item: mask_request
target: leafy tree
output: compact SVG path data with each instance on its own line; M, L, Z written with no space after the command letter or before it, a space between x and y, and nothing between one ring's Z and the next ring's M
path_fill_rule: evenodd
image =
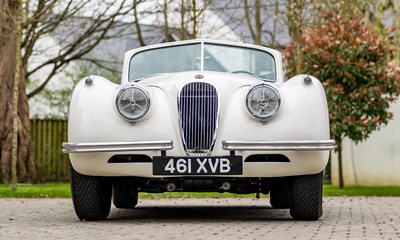
M302 36L302 62L297 61L295 52L297 43L293 40L288 46L284 57L287 67L287 74L310 73L321 80L325 89L328 101L331 132L331 136L336 140L339 162L339 187L344 187L342 167L342 141L346 136L357 143L369 137L370 133L387 124L392 117L392 113L388 111L389 104L395 101L398 94L400 78L400 69L390 62L393 58L396 49L389 39L387 35L379 35L376 29L366 24L360 15L356 15L351 18L345 18L338 14L330 12L321 17L326 20L319 26L305 32ZM301 72L295 71L299 68Z

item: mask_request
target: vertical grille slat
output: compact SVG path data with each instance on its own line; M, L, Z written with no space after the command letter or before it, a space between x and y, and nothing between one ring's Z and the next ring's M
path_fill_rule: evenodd
M218 111L218 96L215 87L210 84L202 82L193 82L185 85L180 92L178 105L180 117L180 125L183 142L188 155L199 156L209 155L211 153L215 140L217 127Z

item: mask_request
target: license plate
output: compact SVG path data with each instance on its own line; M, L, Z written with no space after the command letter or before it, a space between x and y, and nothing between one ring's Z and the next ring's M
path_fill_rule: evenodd
M161 157L153 157L153 175L241 175L243 172L243 165L241 156L235 156L201 157L172 157L164 156L166 157L159 156Z

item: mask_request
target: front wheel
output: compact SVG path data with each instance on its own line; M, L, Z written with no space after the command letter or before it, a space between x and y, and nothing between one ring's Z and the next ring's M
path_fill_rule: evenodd
M106 219L110 211L112 188L111 183L108 182L106 178L101 177L89 176L83 175L75 171L71 164L71 171L70 181L72 197L74 207L77 217L81 220L101 220Z
M286 189L278 189L280 190L275 189L270 191L270 203L273 208L280 209L290 208L290 198L291 200L290 194L291 194L290 190Z
M298 176L293 178L292 187L292 194L290 212L291 216L296 220L317 220L321 217L323 212L322 207L323 178L323 171L322 173L312 175Z
M137 205L138 201L138 190L134 188L131 188L117 185L113 185L113 203L116 208L129 208L127 209L133 208Z

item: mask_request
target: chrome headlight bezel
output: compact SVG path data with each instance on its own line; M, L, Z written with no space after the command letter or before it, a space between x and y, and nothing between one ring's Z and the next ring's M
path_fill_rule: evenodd
M135 122L143 118L148 112L150 108L150 97L148 92L143 88L139 86L135 85L131 85L123 88L118 92L116 99L116 108L120 116L126 120L130 122ZM126 92L127 94L127 91L138 91L143 97L145 101L145 104L141 107L143 107L143 110L137 114L133 115L131 115L123 111L121 104L121 99ZM136 101L133 99L130 100L132 101L128 104L134 105L132 106L137 105ZM133 93L132 95L132 99L133 97Z
M266 121L272 118L278 113L280 106L281 102L281 98L278 90L274 87L268 84L259 84L252 87L251 87L246 96L246 107L248 111L251 115L259 120L264 121ZM256 111L252 105L251 97L256 93L256 91L262 90L263 89L269 92L264 92L262 93L263 97L267 97L271 98L271 96L264 95L267 93L270 94L275 98L274 100L274 104L273 109L272 109L264 114L262 114ZM272 99L268 99L268 103L269 105L269 101Z

